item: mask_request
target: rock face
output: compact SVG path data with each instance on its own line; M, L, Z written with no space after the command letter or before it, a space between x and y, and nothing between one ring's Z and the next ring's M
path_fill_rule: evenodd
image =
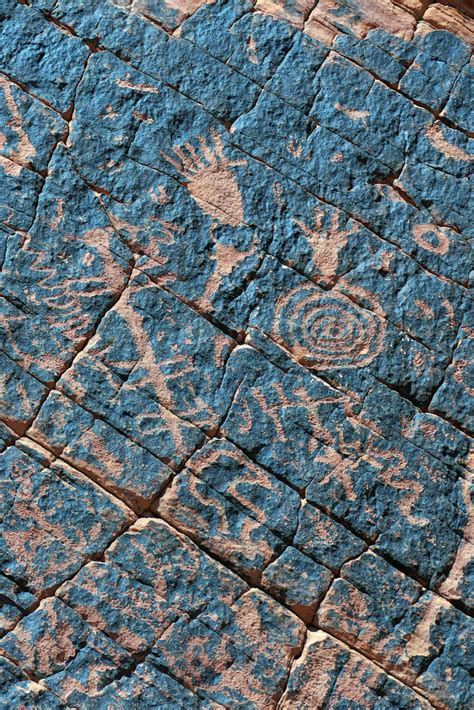
M472 268L473 64L474 11L469 1L368 0L3 0L0 12L0 262L2 266L0 360L0 708L237 708L241 709L472 708L474 578L472 488L474 321L469 279Z

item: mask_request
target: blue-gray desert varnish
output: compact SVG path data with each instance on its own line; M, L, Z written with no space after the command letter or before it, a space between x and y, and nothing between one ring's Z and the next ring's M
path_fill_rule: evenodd
M0 708L7 710L327 710L470 710L474 705L472 684L474 581L471 435L474 428L474 315L469 287L474 231L472 186L474 78L471 50L474 34L474 7L467 0L0 0L0 323Z

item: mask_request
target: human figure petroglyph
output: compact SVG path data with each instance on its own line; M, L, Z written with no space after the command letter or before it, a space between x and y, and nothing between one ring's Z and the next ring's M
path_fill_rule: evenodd
M309 243L312 250L312 261L317 272L321 274L329 285L333 284L336 277L339 260L339 253L347 243L351 230L339 227L339 215L334 211L328 220L324 211L317 206L313 212L313 226L310 226L300 219L293 219L294 223L298 226Z
M204 212L221 224L233 226L237 226L243 219L243 203L237 180L230 168L247 164L244 159L229 160L224 154L224 145L220 136L215 130L211 130L210 137L207 141L203 136L197 136L196 142L186 141L180 146L174 146L170 154L161 153L165 160L173 166L182 177L188 190L195 201Z

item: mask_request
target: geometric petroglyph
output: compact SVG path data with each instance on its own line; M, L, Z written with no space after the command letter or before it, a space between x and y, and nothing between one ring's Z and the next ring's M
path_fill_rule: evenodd
M288 348L303 365L320 369L359 368L369 364L380 352L383 346L385 327L385 321L369 311L358 307L348 299L338 295L317 293L312 286L304 288L299 287L279 298L276 304L277 323L275 329L277 339Z
M439 254L443 254L447 252L449 248L449 239L444 233L442 229L432 224L413 225L413 236L415 240L420 246L429 251Z

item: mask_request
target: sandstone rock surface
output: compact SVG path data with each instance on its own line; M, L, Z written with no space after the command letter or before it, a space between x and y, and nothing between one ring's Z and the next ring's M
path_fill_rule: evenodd
M465 710L473 707L474 571L473 545L474 313L472 303L474 10L468 0L1 0L0 25L0 709L113 708L291 710L386 708Z

